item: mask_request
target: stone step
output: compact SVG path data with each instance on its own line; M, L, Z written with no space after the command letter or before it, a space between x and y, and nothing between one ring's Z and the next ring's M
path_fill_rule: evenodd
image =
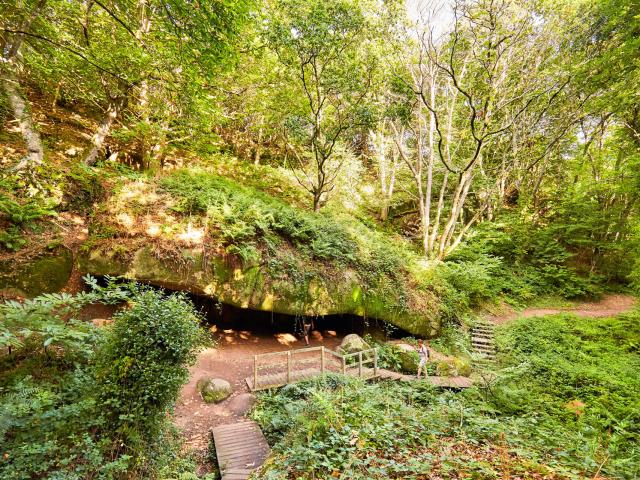
M472 329L471 332L473 334L478 334L494 336L495 335L493 331L486 330L480 329Z
M493 328L485 327L479 327L477 326L472 328L472 331L476 331L493 334L495 330Z
M476 322L474 326L478 327L484 327L495 328L496 325L495 324L490 322L486 322L480 321L481 322Z
M481 344L493 344L493 340L492 338L484 337L473 336L472 339L472 344L478 343Z
M484 346L476 346L474 347L475 351L482 353L495 354L496 352L495 348L488 347Z

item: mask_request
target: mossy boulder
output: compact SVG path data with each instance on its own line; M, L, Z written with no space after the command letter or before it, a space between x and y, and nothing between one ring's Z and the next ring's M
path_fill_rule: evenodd
M455 370L457 375L466 377L470 376L472 372L472 368L471 364L468 360L457 358L453 362L453 366Z
M49 252L23 264L16 264L15 260L7 261L0 263L0 293L9 296L34 297L44 293L58 292L68 283L73 267L73 254L67 248L59 247Z
M206 403L217 403L229 397L233 391L229 382L223 379L205 377L198 380L197 384L197 388L201 396Z
M417 351L413 346L406 343L395 343L392 347L397 354L402 372L407 373L415 374L417 371L419 361L419 357Z
M356 353L362 351L367 350L371 348L369 344L362 339L359 335L355 334L349 334L344 337L339 347L339 352L346 355L347 354Z
M417 307L398 308L396 300L391 298L396 293L385 284L384 276L374 281L379 283L363 285L357 273L349 268L343 268L324 279L320 274L308 281L301 282L294 275L284 274L268 264L254 265L244 264L226 256L206 252L200 247L184 248L170 256L157 253L147 246L126 249L111 246L102 248L96 247L80 256L79 265L82 272L98 276L103 275L121 276L176 290L184 290L200 295L211 296L223 303L238 307L294 315L316 316L342 314L351 314L383 320L414 334L422 336L436 336L440 328L437 301L416 291L410 294L417 298L413 303ZM304 262L296 268L305 268Z
M472 371L471 364L466 360L459 358L453 358L455 359L450 359L439 361L436 366L436 374L440 376L463 376L467 377L471 375Z

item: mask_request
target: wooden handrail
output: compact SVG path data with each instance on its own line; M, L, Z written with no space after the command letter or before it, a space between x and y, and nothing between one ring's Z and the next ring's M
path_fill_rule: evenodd
M253 376L253 389L265 388L276 385L265 384L260 382L261 370L268 369L276 369L280 371L284 382L277 385L288 384L300 379L301 373L316 369L317 374L326 374L328 365L340 368L343 375L357 367L357 374L360 378L364 377L365 370L364 365L373 363L373 368L368 367L368 371L373 370L374 376L378 374L378 353L376 348L366 350L343 355L338 353L323 346L318 347L308 347L254 355ZM308 358L301 358L295 361L295 355L318 352L320 355L312 355ZM319 368L309 366L319 361ZM356 361L347 362L349 359L358 357ZM266 363L260 364L262 359L269 359ZM339 365L335 364L335 359L339 359ZM265 373L265 379L271 374ZM327 363L328 358L333 361Z

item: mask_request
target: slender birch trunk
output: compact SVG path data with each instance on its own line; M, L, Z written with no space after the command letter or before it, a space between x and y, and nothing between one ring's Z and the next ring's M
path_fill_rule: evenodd
M108 106L106 114L98 129L92 139L92 148L85 158L84 163L89 166L93 166L98 160L98 155L104 144L104 142L110 131L113 124L125 102L121 97L117 99L111 100Z
M2 82L15 119L18 123L18 127L27 145L27 155L16 165L15 170L29 169L42 163L44 158L44 153L39 133L35 127L29 110L20 92L20 86L17 76L12 72L25 36L23 33L18 33L8 37L12 39L10 44L6 43L2 45L2 52L6 52L3 58L6 68L3 73L4 78ZM18 25L17 30L22 32L28 32L46 4L46 0L40 0L26 18Z
M27 154L14 169L19 170L30 169L37 165L42 164L44 156L42 144L39 133L34 126L31 116L25 103L18 89L19 84L16 78L8 74L2 82L15 118L18 123L18 127L27 145Z

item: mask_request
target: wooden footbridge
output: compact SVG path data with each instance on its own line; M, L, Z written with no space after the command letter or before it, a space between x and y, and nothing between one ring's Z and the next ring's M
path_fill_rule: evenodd
M416 377L378 368L378 352L375 348L354 353L342 355L324 347L314 347L254 355L253 374L245 380L251 391L263 390L282 386L329 373L336 373L364 379L385 379L401 381L415 381ZM262 465L269 453L269 447L257 423L247 420L236 423L217 427L212 430L218 462L223 480L246 480L252 471ZM432 377L426 378L430 383L438 387L463 389L470 387L472 383L470 379L465 377Z
M387 370L378 367L378 352L376 348L343 355L321 346L317 347L291 350L255 355L253 365L253 375L245 379L250 391L255 391L279 387L322 375L326 373L337 373L353 377L368 379L387 379L405 381L417 380L415 376L405 375ZM453 388L468 388L473 384L468 377L442 377L432 376L427 378L428 382L438 387Z
M219 467L223 480L246 480L253 470L261 466L269 454L270 450L263 433L255 422L247 420L232 424L224 425L213 428L212 433Z

